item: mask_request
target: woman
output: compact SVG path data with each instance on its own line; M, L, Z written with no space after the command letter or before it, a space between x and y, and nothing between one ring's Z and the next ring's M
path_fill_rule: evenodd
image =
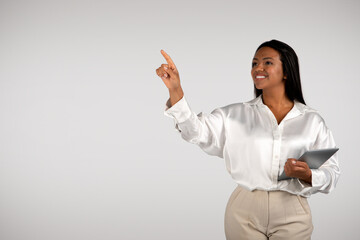
M214 110L209 114L195 114L188 105L181 87L178 70L169 56L162 50L161 52L167 62L156 70L157 75L161 78L169 90L170 98L166 104L165 115L174 118L178 130L186 141L196 144L207 153L224 159L228 171L238 186L231 195L225 211L225 237L230 240L251 239L310 239L313 229L311 213L307 200L310 195L319 192L328 193L333 190L338 180L340 172L336 153L318 169L310 169L306 163L297 160L305 151L310 150L336 147L331 131L327 127L323 119L318 112L305 104L302 93L297 55L291 47L284 43L276 40L271 40L260 45L256 51L252 63L251 75L253 79L256 98L248 102L231 104ZM291 179L278 181L278 177L284 171Z

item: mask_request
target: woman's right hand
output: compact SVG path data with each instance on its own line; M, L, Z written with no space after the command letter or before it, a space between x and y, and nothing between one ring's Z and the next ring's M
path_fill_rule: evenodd
M176 91L176 90L181 88L179 73L174 63L168 54L163 50L161 50L161 54L163 55L167 62L167 64L163 64L157 69L156 70L157 75L161 78L166 86L169 90L170 91Z
M163 55L167 62L167 64L163 64L157 69L156 70L157 75L161 78L168 89L169 90L170 98L170 102L171 106L172 106L178 102L184 95L180 82L179 73L174 63L170 57L165 51L161 50L161 54Z

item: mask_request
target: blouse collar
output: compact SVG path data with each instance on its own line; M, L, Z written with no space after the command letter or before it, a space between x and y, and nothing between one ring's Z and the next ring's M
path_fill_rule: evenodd
M298 116L296 115L304 114L307 109L308 111L309 107L302 103L296 100L294 100L294 106L291 110L291 115ZM246 104L255 105L262 107L267 107L263 102L262 98L262 94L259 95L259 96L250 101L246 102Z

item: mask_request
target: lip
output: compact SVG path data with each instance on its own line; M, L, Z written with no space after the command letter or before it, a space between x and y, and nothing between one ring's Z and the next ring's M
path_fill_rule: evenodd
M267 78L269 76L262 74L257 74L255 75L254 76L254 80L259 81Z
M267 77L267 74L263 73L260 73L258 72L254 74L255 78L259 76Z

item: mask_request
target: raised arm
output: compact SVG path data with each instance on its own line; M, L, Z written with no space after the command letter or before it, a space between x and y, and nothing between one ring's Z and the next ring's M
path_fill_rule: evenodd
M214 110L211 114L197 114L191 110L185 98L180 82L179 73L174 63L170 57L165 51L161 50L161 53L167 61L167 64L162 64L156 71L157 75L161 78L166 86L169 90L170 98L167 103L167 108L164 114L174 119L176 124L176 128L181 134L182 138L191 143L196 144L208 154L223 157L223 151L225 140L225 115L222 109L219 108Z

